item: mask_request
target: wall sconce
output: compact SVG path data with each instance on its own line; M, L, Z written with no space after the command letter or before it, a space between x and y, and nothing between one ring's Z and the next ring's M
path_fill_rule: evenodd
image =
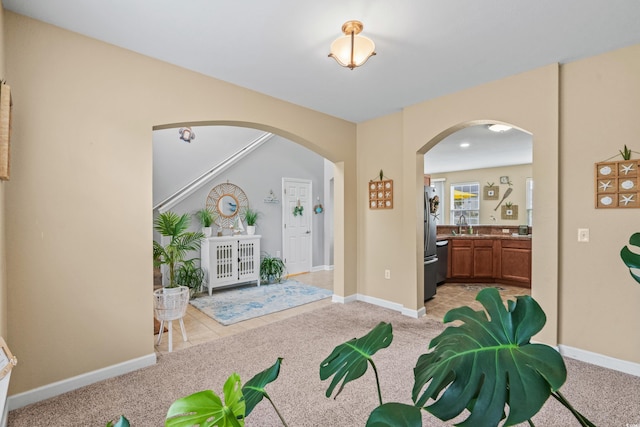
M179 129L180 139L188 143L190 143L191 140L195 139L195 134L190 127L185 127L187 128L181 128Z
M334 58L338 64L344 67L350 68L351 70L364 64L371 56L376 55L374 42L368 38L358 34L363 30L363 25L360 21L352 20L345 23L342 27L343 36L335 40L331 45L330 53L328 56Z

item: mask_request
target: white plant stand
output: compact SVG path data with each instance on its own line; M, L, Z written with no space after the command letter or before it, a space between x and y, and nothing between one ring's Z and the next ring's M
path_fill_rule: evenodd
M189 288L184 286L173 288L162 288L154 291L154 306L155 316L160 322L160 330L158 335L157 346L161 341L165 325L165 321L168 322L168 351L172 353L172 320L179 320L183 339L186 343L187 337L183 321L190 295Z
M235 236L211 237L203 241L201 247L201 264L208 274L208 292L210 296L214 288L256 281L260 286L260 235L237 235Z

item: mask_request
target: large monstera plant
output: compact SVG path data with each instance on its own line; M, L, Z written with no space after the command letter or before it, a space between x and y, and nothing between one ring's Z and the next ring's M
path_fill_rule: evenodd
M265 389L266 385L277 379L280 369L282 358L278 358L272 366L259 373L242 386L240 376L234 372L226 381L223 387L224 400L212 390L204 390L176 400L170 407L167 413L165 423L165 427L186 427L190 426L211 427L244 427L245 419L261 401L264 397L269 401L285 427L286 423Z
M527 421L533 426L531 419L551 395L570 410L582 426L594 426L584 416L574 409L558 390L566 378L566 370L562 357L550 346L530 343L531 337L541 330L546 321L546 316L538 304L529 296L517 297L516 301L508 301L506 309L496 288L485 288L476 297L487 311L475 311L468 307L453 309L445 315L444 322L462 321L460 326L450 326L430 342L430 352L420 356L414 369L414 385L412 395L414 406L400 403L382 403L378 384L380 406L372 412L367 422L367 427L422 427L421 409L425 409L445 422L468 410L470 415L457 426L497 426L503 419L505 427ZM377 372L372 356L377 350L388 347L392 340L391 324L381 323L365 336L340 345L320 364L320 378L325 379L335 375L327 391L329 397L337 384L342 380L338 395L347 383L364 375L368 363Z
M623 261L628 268L630 273L634 280L640 283L640 273L637 271L640 270L640 233L634 233L629 240L629 245L634 246L638 248L637 253L631 251L628 246L624 246L621 251L620 255ZM636 270L634 273L634 269Z

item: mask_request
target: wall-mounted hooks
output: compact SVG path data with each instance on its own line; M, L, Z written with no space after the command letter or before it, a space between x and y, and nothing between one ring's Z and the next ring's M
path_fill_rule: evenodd
M320 203L320 200L318 196L317 198L317 202L318 202L314 207L314 213L317 214L323 213L324 209L322 203Z

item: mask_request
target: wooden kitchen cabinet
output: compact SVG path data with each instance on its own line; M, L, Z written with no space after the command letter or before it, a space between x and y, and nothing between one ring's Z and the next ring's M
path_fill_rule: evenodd
M517 240L501 240L500 267L500 277L504 280L516 282L530 287L531 281L531 241Z
M493 261L494 255L494 240L473 240L473 278L494 278L494 265Z
M469 239L453 239L449 241L450 253L448 258L449 262L449 277L457 279L469 279L473 278L473 264L474 260L473 253L473 240Z
M452 281L489 283L493 282L525 287L531 287L531 239L506 239L496 236L496 238L485 238L463 237L449 239L448 273L447 278Z

